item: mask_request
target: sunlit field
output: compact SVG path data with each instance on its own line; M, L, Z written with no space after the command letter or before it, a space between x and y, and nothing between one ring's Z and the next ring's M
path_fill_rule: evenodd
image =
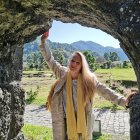
M96 69L98 70L94 72L98 75L99 75L99 78L100 76L102 80L108 80L109 76L112 80L125 80L136 81L136 77L133 69L131 68L123 69L119 69L115 68L117 69Z
M32 101L32 104L44 105L46 102L47 97L49 93L51 85L53 84L56 79L53 75L52 77L52 72L50 71L24 71L23 74L22 83L21 81L22 85L26 92L32 90L32 92L39 90L38 91L37 97ZM100 69L95 72L99 80L100 81L104 83L108 86L109 86L109 84L105 82L109 80L112 83L114 83L113 80L117 80L128 81L130 82L129 88L124 87L124 86L119 87L124 90L125 93L130 93L132 88L136 88L136 86L134 87L132 86L131 88L131 81L136 81L135 73L134 73L133 69ZM108 101L107 102L104 98L100 97L97 95L94 100L94 107L97 108L103 108L110 109L114 108L114 105ZM121 107L117 106L116 109L124 109ZM37 77L36 74L41 73L43 73ZM36 77L33 76L35 74L35 75ZM120 85L118 86L117 84L118 88ZM126 94L124 95L127 96ZM26 96L27 98L27 95Z
M29 140L53 140L52 135L52 129L42 126L38 126L27 124L25 124L22 130L23 130L25 137ZM107 140L111 139L111 135L105 134L104 134L100 136L94 136L93 140Z
M36 97L30 102L31 104L44 105L45 105L51 86L55 81L56 79L57 78L53 76L51 71L24 71L23 73L23 77L21 82L23 87L27 93L28 91L32 91L31 93L37 92L38 93ZM123 95L126 96L127 96L128 93L131 93L131 89L135 88L136 89L137 88L136 85L131 85L131 82L136 82L136 78L133 69L107 69L109 70L104 69L100 69L95 72L99 80L108 86L110 85L108 84L114 84L114 81L118 81L115 83L119 89L123 89L126 94ZM28 124L24 124L24 126L22 129L26 138L29 140L52 140L52 130L53 129L42 126L37 126ZM106 100L104 98L97 95L96 95L93 101L94 105L93 107L96 108L103 109L118 110L122 110L125 108L118 106L117 106ZM115 137L107 134L104 134L95 138L95 135L93 140L110 140ZM126 83L129 82L129 86L127 87L120 85L120 81L126 81ZM129 138L124 136L125 138L123 139L128 140ZM28 96L26 93L26 100L28 97ZM106 84L106 81L109 81L109 83L107 82ZM119 84L118 82L119 80Z

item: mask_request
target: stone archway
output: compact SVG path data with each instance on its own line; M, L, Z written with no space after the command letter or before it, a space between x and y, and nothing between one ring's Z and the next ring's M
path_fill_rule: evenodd
M89 0L85 1L86 0L44 0L42 1L38 0L34 1L30 0L1 0L0 3L0 70L0 118L1 116L0 139L2 140L15 139L24 139L23 135L20 131L23 123L24 103L24 92L20 86L19 81L21 80L22 66L22 49L23 44L29 42L33 40L38 36L46 31L51 27L51 23L52 19L59 20L63 22L78 23L84 26L96 28L100 29L116 38L120 41L120 45L131 61L135 71L137 77L138 87L140 91L140 23L140 0L92 0L94 1ZM131 126L130 135L132 140L140 139L140 131L139 127L140 123L140 107L139 109L140 101L140 94L137 94L132 100L130 104L130 128Z

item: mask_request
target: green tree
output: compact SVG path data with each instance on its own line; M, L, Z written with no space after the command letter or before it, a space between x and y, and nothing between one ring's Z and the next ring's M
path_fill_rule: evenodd
M59 49L55 49L54 51L53 49L53 53L54 59L62 65L63 65L65 60L64 55L64 54L63 50Z
M105 52L104 55L104 57L108 62L110 59L109 53Z
M104 54L104 58L108 61L112 61L111 62L115 61L119 61L120 59L117 53L115 52L108 52L110 53L105 52Z
M84 51L83 53L85 56L88 63L89 67L92 71L95 71L97 68L95 64L95 58L91 52L89 51Z
M109 61L108 61L104 63L101 65L102 70L103 69L110 69L111 67L111 63L113 62Z
M123 68L128 68L129 67L128 63L130 62L127 61L123 61Z
M27 60L26 58L28 68L31 69L35 68L36 70L39 69L40 70L46 68L46 64L44 63L45 61L43 57L40 52L35 52L33 53L29 53L28 57L27 55Z
M115 52L110 52L110 59L112 62L115 61L119 61L120 59L117 53Z

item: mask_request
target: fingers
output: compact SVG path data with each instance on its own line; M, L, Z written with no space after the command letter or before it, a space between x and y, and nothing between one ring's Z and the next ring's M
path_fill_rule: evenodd
M49 31L46 32L42 35L45 35L47 38L49 35Z
M49 36L49 32L45 32L42 36L42 38L47 38Z
M136 93L137 92L135 92L131 93L128 97L129 99L133 97Z
M41 37L41 40L43 40L47 38L48 36L45 35L47 34L43 34Z
M49 35L49 31L47 32L45 32L41 37L41 42L44 43L45 43L46 40Z
M131 99L136 93L137 92L134 92L132 93L127 97L126 102L126 106L128 106Z
M132 94L127 97L128 102L129 102L131 98L132 98L134 94Z

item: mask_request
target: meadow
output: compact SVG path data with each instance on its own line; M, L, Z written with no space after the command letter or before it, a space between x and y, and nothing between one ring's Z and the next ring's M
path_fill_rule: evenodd
M53 84L56 79L53 75L52 77L52 72L50 71L24 71L23 74L22 82L21 82L23 87L28 94L29 91L32 95L35 92L37 92L36 98L29 103L43 105L46 103L46 100L50 90L51 85ZM105 84L110 87L115 85L117 87L116 91L118 92L122 91L122 93L120 93L125 95L123 96L129 96L127 95L131 93L131 90L136 89L137 89L136 84L136 77L134 72L132 68L130 70L130 68L128 69L98 69L95 73L99 81ZM113 107L113 104L103 98L96 95L95 98L97 100L94 100L94 107L97 108L107 108L109 109ZM120 107L118 107L118 109L123 109ZM26 99L28 95L26 94Z
M51 71L24 71L23 73L23 77L21 83L26 92L26 103L28 104L32 104L45 105L50 88L56 79L53 75ZM130 69L98 69L95 73L99 81L100 81L110 87L114 86L115 84L116 88L117 86L116 91L119 92L125 96L128 96L132 91L137 89L136 81L136 77L134 72L132 68L128 68ZM30 124L25 124L23 128L23 131L28 139L37 140L51 140L52 138L52 132L50 128L38 126L28 125ZM94 108L107 109L115 110L124 109L123 107L117 106L106 100L102 97L96 95L94 101ZM94 140L107 140L112 136L107 135L103 135L99 137L95 137Z

